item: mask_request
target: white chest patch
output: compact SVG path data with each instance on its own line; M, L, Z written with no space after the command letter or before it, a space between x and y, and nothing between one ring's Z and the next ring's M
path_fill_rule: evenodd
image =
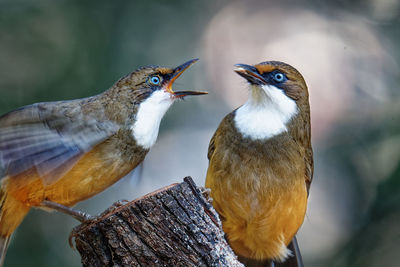
M248 137L254 140L264 139L268 139L283 132L287 131L286 125L298 112L297 106L295 101L284 94L284 92L276 87L271 85L266 85L262 87L264 91L257 94L252 93L247 102L236 111L234 119L234 122L237 129L244 137ZM255 91L260 89L251 89Z
M158 135L160 123L162 118L174 101L171 97L171 95L163 90L159 90L152 93L150 97L141 103L139 107L136 115L136 119L135 123L131 126L131 130L134 137L138 145L140 145L144 148L148 149L153 146L156 141Z

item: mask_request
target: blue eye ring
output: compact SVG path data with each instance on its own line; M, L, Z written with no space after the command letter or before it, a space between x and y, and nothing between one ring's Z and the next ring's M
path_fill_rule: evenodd
M273 74L273 78L275 82L280 83L284 81L285 81L286 75L281 72L277 72Z
M151 76L149 80L151 84L155 85L159 85L161 81L161 78L158 76Z

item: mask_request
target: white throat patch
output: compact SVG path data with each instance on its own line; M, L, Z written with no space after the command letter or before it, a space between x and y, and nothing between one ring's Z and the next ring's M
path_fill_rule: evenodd
M263 85L262 88L265 92L256 91L260 89L253 88L250 96L247 102L236 111L234 118L234 122L237 129L244 137L248 137L254 140L268 139L283 132L287 131L286 125L298 112L297 106L295 101L284 94L284 92L276 87L271 85Z
M142 146L143 148L148 149L153 146L156 141L158 135L160 123L162 118L174 101L171 97L171 94L163 90L159 90L152 93L149 98L148 98L140 104L136 116L136 120L130 128L135 139L138 145Z

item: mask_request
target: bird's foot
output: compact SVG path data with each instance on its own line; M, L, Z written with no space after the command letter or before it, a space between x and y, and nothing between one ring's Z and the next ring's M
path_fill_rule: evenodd
M114 203L108 208L99 215L98 217L101 217L106 215L110 213L112 213L117 209L125 205L130 202L127 200L118 200L118 201Z
M211 190L210 188L200 187L199 188L200 192L207 201L211 204L212 204L213 200L211 196Z
M92 216L92 219L87 220L78 225L74 227L69 235L68 240L69 246L73 249L75 249L73 242L73 240L77 238L80 234L83 228L88 226L91 222L93 222L96 217Z
M96 217L84 212L77 210L71 208L60 204L58 203L47 200L45 200L41 203L41 207L61 212L71 216L82 223L82 224L79 225L73 228L68 238L70 247L74 249L72 240L76 237L82 227L93 221Z
M87 225L85 224L81 224L76 226L75 226L70 233L68 238L69 246L73 249L75 249L73 242L74 238L76 238L84 225Z
M107 214L112 213L113 211L129 202L128 200L119 200L99 215L97 216L90 216L84 221L80 221L83 223L79 225L75 227L74 227L70 234L68 239L70 247L74 249L73 241L77 236L78 238L80 231L81 233L82 228L86 227L89 223L93 222L93 220L97 218L101 218ZM81 212L80 213L87 215L89 215L88 214Z
M75 210L69 207L62 205L58 203L47 200L44 200L41 204L42 207L47 208L61 212L71 216L82 223L86 223L88 221L92 221L95 217L87 213L77 210Z

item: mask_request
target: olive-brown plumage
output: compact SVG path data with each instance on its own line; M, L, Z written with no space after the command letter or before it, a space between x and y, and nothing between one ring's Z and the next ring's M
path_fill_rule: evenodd
M307 87L300 73L292 67L282 62L271 61L258 64L253 66L241 64L236 65L236 72L250 83L250 96L246 103L226 116L211 139L208 152L209 164L206 181L206 187L210 188L214 206L221 217L224 231L233 250L243 259L283 261L290 255L287 247L303 222L306 210L308 193L313 173L313 163L310 136L310 113Z
M0 117L0 175L3 169L0 192L0 264L1 266L10 236L23 219L31 207L41 207L44 200L67 206L71 206L104 190L124 176L142 162L150 148L156 140L161 119L174 100L187 95L196 95L205 93L188 91L174 92L171 87L176 78L196 60L192 60L173 69L153 66L141 68L120 79L108 90L96 96L76 100L39 103L17 109Z

